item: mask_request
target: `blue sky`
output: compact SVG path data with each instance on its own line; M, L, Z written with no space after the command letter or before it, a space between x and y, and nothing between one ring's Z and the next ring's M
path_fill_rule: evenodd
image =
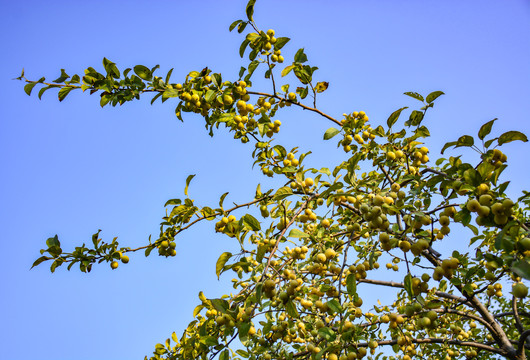
M166 199L183 196L184 181L189 174L196 174L189 193L199 204L215 204L222 193L230 191L227 201L243 202L253 196L256 184L273 185L251 166L250 147L236 142L223 130L210 139L198 117L188 116L182 124L174 116L174 103L150 105L147 99L115 108L99 108L99 96L73 92L60 104L51 89L40 101L23 93L23 84L13 80L24 66L27 77L55 79L63 67L71 76L91 66L101 70L101 58L107 57L123 68L141 64L151 67L159 63L163 74L174 66L173 79L180 82L189 71L209 67L235 81L242 62L237 52L243 36L228 32L229 23L244 16L245 1L24 1L0 1L0 37L4 54L0 61L0 159L3 172L0 189L0 245L2 282L0 304L0 359L119 359L142 358L174 331L180 333L190 320L200 289L210 298L230 290L230 276L217 281L213 266L220 253L234 248L229 239L213 234L211 223L183 234L177 245L178 255L171 259L133 255L130 263L112 272L107 265L94 268L90 275L60 268L53 276L45 265L29 271L47 237L58 234L65 250L90 240L90 236L100 228L105 239L118 236L124 246L145 245L149 234L156 235ZM425 94L438 89L445 92L425 121L434 137L427 142L435 155L444 143L465 134L475 135L481 124L496 117L495 133L516 129L530 134L530 2L521 0L502 1L293 1L257 0L255 19L262 29L274 28L277 35L293 39L283 50L288 63L298 48L304 47L311 64L319 67L316 78L330 83L329 89L319 99L319 107L333 116L364 109L374 124L384 123L392 110L416 104L402 92L413 91ZM333 142L322 142L322 133L331 125L315 115L290 109L279 116L283 124L277 142L314 151L307 164L314 166L328 166L342 156ZM504 146L511 166L505 177L513 182L508 191L515 196L528 186L528 145L518 142Z

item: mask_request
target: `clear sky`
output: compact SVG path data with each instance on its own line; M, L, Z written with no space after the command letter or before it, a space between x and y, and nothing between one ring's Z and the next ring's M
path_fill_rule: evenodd
M227 32L230 22L244 17L245 0L161 1L70 1L0 0L0 38L3 55L0 59L0 159L3 174L0 189L1 218L0 359L38 360L141 359L175 330L179 335L190 320L200 289L210 298L229 290L230 275L217 282L213 267L220 252L234 249L230 239L213 234L212 223L183 234L177 243L178 256L169 259L133 254L130 263L113 272L105 263L87 274L60 268L53 276L45 265L29 271L47 237L58 234L65 251L90 240L90 236L100 228L105 239L118 236L122 244L132 247L145 244L150 233L156 236L166 199L183 196L184 182L188 174L196 174L189 191L199 204L216 204L218 195L230 190L227 201L242 202L252 197L257 183L271 184L257 169L251 170L250 147L236 142L223 130L210 139L198 117L188 116L182 124L174 117L174 103L150 105L147 99L115 108L99 108L99 96L73 92L60 104L52 89L40 101L23 93L23 84L13 80L24 66L27 77L55 79L63 67L71 76L91 65L102 71L101 60L105 56L122 67L161 65L162 74L174 66L173 79L180 82L189 71L209 67L234 80L243 64L237 52L243 36ZM416 103L401 93L412 90L425 95L437 89L445 92L425 121L434 137L428 142L434 157L444 143L465 134L475 135L480 125L497 116L494 133L515 129L530 134L530 1L426 1L422 0L334 1L296 1L258 0L254 17L260 27L293 39L283 50L288 64L297 48L305 47L310 63L319 67L316 78L330 83L329 90L319 98L319 107L333 116L364 109L374 124L384 123L392 110ZM310 113L289 110L280 115L283 124L278 142L313 152L308 165L325 166L342 155L333 142L322 142L322 133L331 125ZM505 178L513 181L508 191L515 195L528 188L529 145L518 142L504 146L511 167Z

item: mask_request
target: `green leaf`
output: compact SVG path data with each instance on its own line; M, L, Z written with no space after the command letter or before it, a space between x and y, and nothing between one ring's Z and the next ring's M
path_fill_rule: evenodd
M119 78L120 76L120 72L116 66L115 63L105 58L103 58L103 65L108 74L110 75L114 78Z
M241 20L237 20L233 22L229 27L229 31L231 32L239 23L244 22Z
M241 22L238 26L238 30L237 28L238 33L242 33L246 27L249 23L250 22Z
M256 2L256 0L249 0L246 7L246 13L249 21L253 21L254 6Z
M208 336L205 336L201 337L199 341L203 344L207 346L214 346L218 345L218 342L217 337L206 335Z
M279 188L273 197L273 200L281 200L293 194L291 188L287 187L283 187Z
M44 92L51 88L59 87L57 86L59 85L52 85L43 87L39 90L38 97L40 99L41 99L43 94L44 94Z
M310 235L295 228L296 229L292 229L289 234L288 237L299 238L306 238L310 237Z
M33 88L37 85L37 82L32 82L34 83L29 83L24 86L24 90L28 96L30 96Z
M328 140L332 138L341 132L340 131L340 130L333 127L330 128L325 131L323 138L324 140Z
M283 48L290 40L290 38L286 37L279 37L274 45L274 49L277 50L279 50Z
M249 358L249 356L248 352L247 352L243 350L240 349L236 351L236 353L244 358ZM250 324L248 324L249 329L250 328ZM247 332L248 334L248 331Z
M75 88L66 86L61 88L58 93L58 97L59 101L63 101L65 97L69 94L70 91L74 89Z
M299 316L299 314L294 304L290 299L285 305L286 312L293 318L298 318Z
M528 261L524 260L519 260L512 263L512 264L511 268L513 272L525 279L530 280L530 264Z
M221 196L219 201L219 205L222 209L223 205L223 203L225 198L228 194L230 192L227 192L222 195Z
M60 242L57 235L53 236L55 237L51 237L46 240L46 245L50 248L56 246L60 247Z
M440 96L445 94L441 91L434 91L428 95L426 99L427 103L431 103Z
M229 360L229 351L230 350L226 349L222 351L219 356L219 360Z
M480 173L473 168L468 168L464 173L464 179L468 185L469 184L470 184L474 186L477 186L481 184L482 180Z
M424 113L420 111L416 110L413 110L411 114L408 121L404 124L407 126L411 125L413 126L419 126L424 117Z
M300 48L296 53L294 57L294 61L299 63L303 63L307 61L307 57L305 53L304 52L304 48Z
M218 311L222 313L226 313L229 307L229 305L227 301L223 299L211 299L210 301L213 307Z
M205 97L206 102L210 103L214 101L216 97L217 93L215 90L211 90L211 89L207 91Z
M173 68L171 68L168 72L165 79L165 83L168 84L173 71Z
M474 145L474 140L472 136L466 135L462 135L457 141L455 147L470 147Z
M335 340L336 338L336 334L330 328L326 327L321 327L323 328L318 329L318 333L320 336L321 337L329 342L331 342Z
M239 51L240 57L243 58L245 51L247 47L250 43L251 42L247 39L245 39L241 44Z
M392 113L387 120L387 124L390 129L395 123L398 119L402 111L408 108L409 107L404 107L402 108L397 110Z
M405 92L404 94L418 100L423 102L424 100L423 96L418 93L414 92Z
M329 301L328 300L327 304L330 309L335 313L343 313L344 310L343 309L341 305L337 299L333 299Z
M216 263L216 275L218 276L218 280L227 261L231 258L232 254L233 253L227 252L225 252L221 254Z
M111 101L113 97L113 94L107 93L102 93L101 96L100 102L100 106L103 107Z
M60 77L55 80L52 81L56 83L61 83L68 79L70 76L67 74L66 73L64 69L61 69L61 73Z
M38 258L33 264L30 269L32 269L34 267L47 260L52 259L52 258L46 256L42 256Z
M150 69L145 66L141 65L137 65L133 67L135 74L139 77L144 80L149 81L152 79L152 73Z
M496 118L482 125L478 133L478 136L480 140L483 140L491 131L493 123L498 119Z
M357 294L356 285L356 279L355 274L349 274L346 279L347 291L350 296L354 296Z
M519 140L525 142L529 141L528 140L526 135L518 131L508 131L500 136L498 140L498 144L500 145L514 141Z
M187 197L188 193L188 188L191 181L196 175L197 174L191 174L193 175L189 175L186 180L186 185L184 191L184 193Z
M243 216L243 223L249 228L254 231L258 231L262 229L261 228L259 221L256 218L249 214L247 214Z
M412 276L409 274L407 274L404 279L404 288L406 291L410 299L414 298L413 297L412 282Z
M453 141L451 142L447 142L443 147L441 151L441 154L443 154L446 149L457 144L457 141Z
M295 65L290 65L286 67L282 70L281 75L283 77L287 75L291 70L295 68Z

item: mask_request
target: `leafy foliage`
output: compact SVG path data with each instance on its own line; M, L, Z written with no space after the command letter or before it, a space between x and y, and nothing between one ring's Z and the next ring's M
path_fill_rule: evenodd
M109 242L102 241L99 231L93 235L91 245L82 244L71 252L64 252L57 236L48 239L33 267L49 260L52 272L64 263L88 273L95 263L109 262L113 270L129 260L128 254L143 250L148 257L154 250L162 257L176 256L178 234L204 220L215 221L214 230L234 239L240 245L239 253L223 252L216 261L216 276L232 271L235 294L209 299L202 291L192 321L179 338L174 332L169 340L157 345L151 359L280 359L349 360L367 358L486 358L502 357L524 360L529 345L525 343L530 327L527 281L530 277L529 192L514 201L505 195L509 182L499 181L509 158L498 147L513 141L528 141L526 135L513 130L486 141L496 118L481 126L477 140L468 134L448 143L441 149L471 147L481 156L473 163L464 162L459 155L431 160L423 140L431 135L424 124L427 112L444 92L436 91L424 96L413 91L404 94L419 101L422 107L412 110L402 126L396 126L406 106L391 113L385 126L371 123L365 111L354 111L337 120L316 107L317 94L325 92L330 83L314 80L318 67L309 65L303 48L293 52L293 62L279 70L274 68L285 62L282 51L290 38L275 36L274 30L261 31L253 19L255 0L250 0L246 8L247 20L235 20L228 29L246 34L238 51L242 59L249 48L247 67L242 67L237 80L230 81L208 68L190 72L181 83L170 82L171 70L163 77L155 75L157 68L138 65L121 71L116 64L104 57L102 73L89 66L82 75L69 76L64 69L53 83L19 77L28 96L39 85L39 99L48 89L57 88L60 102L74 90L100 94L100 106L116 106L150 94L154 101L174 101L177 119L187 112L200 113L211 136L221 126L227 128L239 142L253 144L252 157L265 176L283 179L285 186L264 190L258 185L253 200L225 209L226 192L215 205L197 205L188 195L193 175L187 177L183 199L168 199L159 235L140 248L121 247L116 238ZM314 112L335 124L323 134L324 141L334 139L350 158L322 169L306 168L302 162L308 154L276 144L273 138L282 128L276 116L287 105ZM447 254L447 240L453 228L469 236L468 252ZM363 297L373 285L389 290L382 304L363 304ZM273 86L272 94L254 90L252 80L259 68ZM259 209L260 219L244 211L250 207ZM512 283L512 294L502 292L502 286ZM290 74L294 83L276 84Z

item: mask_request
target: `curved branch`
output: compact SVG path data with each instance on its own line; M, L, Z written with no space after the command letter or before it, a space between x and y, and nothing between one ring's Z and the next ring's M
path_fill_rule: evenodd
M515 320L515 324L517 329L520 333L522 333L524 329L523 328L520 317L519 316L517 304L517 300L515 296L512 296L512 307Z
M402 283L395 282L391 281L387 281L368 279L361 279L357 281L362 284L362 282L377 285L387 286L389 287L404 288L404 284ZM468 303L468 300L464 298L451 294L439 291L435 291L435 295L452 300L458 301L464 303Z
M421 339L411 339L411 343L422 344L449 344L457 346L467 347L471 347L487 351L505 356L507 355L505 351L488 345L476 342L470 341L461 341L452 339L434 338L425 338ZM393 345L397 344L397 340L387 340L383 341L379 341L377 345ZM368 347L368 343L357 343L357 347Z
M526 329L521 335L518 341L517 347L518 345L517 352L517 357L521 357L523 354L524 349L525 347L525 343L527 338L530 337L530 329Z
M262 93L264 92L247 91L248 94L271 97L274 98L288 102L303 108L303 109L318 113L320 115L330 120L336 124L342 127L342 124L337 120L329 115L326 114L320 110L310 107L299 102L291 101L274 94Z

